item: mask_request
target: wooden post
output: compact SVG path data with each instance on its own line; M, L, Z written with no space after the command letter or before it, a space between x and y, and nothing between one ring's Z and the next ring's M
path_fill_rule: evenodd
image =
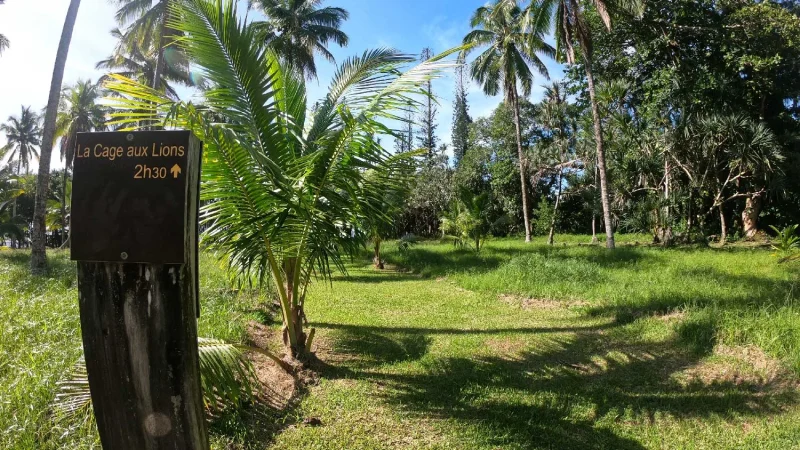
M72 258L78 260L78 282L82 334L93 407L103 448L108 450L209 449L201 391L197 339L197 239L198 190L201 144L189 132L158 131L130 133L89 133L79 135L74 175Z

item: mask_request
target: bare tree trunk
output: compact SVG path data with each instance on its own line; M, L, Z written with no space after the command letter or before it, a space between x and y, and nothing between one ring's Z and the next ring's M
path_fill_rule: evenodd
M758 231L758 219L763 203L763 194L757 194L751 197L747 197L745 203L745 207L741 214L744 233L744 237L747 239L752 239Z
M381 255L380 250L382 240L377 236L374 240L374 252L373 263L375 268L380 269L384 269L384 265L381 259Z
M721 225L721 229L720 242L723 246L726 242L727 238L727 228L723 205L719 205L718 210L719 208L719 213Z
M45 226L46 204L48 196L50 164L55 131L57 109L59 102L64 71L76 18L80 4L80 0L71 0L67 13L56 57L44 121L40 153L32 232L31 238L32 248L30 269L32 274L43 274L47 268L45 241Z
M518 154L521 185L522 205L525 233L525 242L531 242L531 231L527 201L527 192L525 178L525 160L522 148L519 105L516 89L515 85L509 92L514 112L514 117Z
M562 183L563 169L560 169L559 171L557 196L551 220L548 238L547 244L552 246L554 243L554 234L556 218L562 192Z
M62 247L66 240L64 234L66 230L67 224L66 204L67 200L66 192L67 180L67 168L65 167L62 178L62 193L61 212L62 222L61 243Z
M592 238L591 243L593 244L597 244L598 242L596 231L596 216L593 212L592 217Z
M591 58L585 45L582 46L588 87L593 118L597 157L597 166L600 180L601 194L601 201L603 209L603 216L606 232L606 247L610 249L615 248L614 234L611 216L608 188L603 136L598 105L597 103L594 80L591 65Z

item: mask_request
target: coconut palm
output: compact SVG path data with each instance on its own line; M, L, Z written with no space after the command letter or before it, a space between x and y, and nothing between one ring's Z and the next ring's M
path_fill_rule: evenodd
M348 19L349 15L347 11L338 7L319 7L323 0L255 0L250 2L265 13L267 21L253 23L273 50L292 67L310 79L316 78L317 70L314 58L315 54L320 54L331 63L336 61L327 46L330 41L344 48L348 43L348 36L340 29L342 22Z
M173 59L179 62L183 59L181 55L174 53L168 65L165 56L170 45L178 32L168 24L169 18L170 4L175 0L111 0L120 7L116 12L115 18L120 26L126 27L124 33L117 30L117 36L125 47L131 48L144 49L144 53L153 55L151 67L147 83L151 86L158 89L163 88L162 75L174 63Z
M136 80L141 83L151 85L155 79L158 56L153 50L145 50L137 43L128 44L124 39L124 35L119 28L111 29L111 35L119 40L119 44L112 55L96 64L96 68L102 70L128 78ZM177 99L178 95L171 83L177 83L187 86L194 86L195 84L190 72L187 60L182 56L163 69L158 76L159 82L154 86L160 90L165 91L170 98ZM103 82L108 79L104 77L99 81Z
M81 0L70 0L61 35L56 55L47 104L43 121L41 152L39 162L31 239L31 256L30 265L32 274L36 275L45 273L47 266L45 248L46 244L45 239L46 204L48 199L51 154L55 136L57 115L64 73L72 36Z
M56 138L60 138L60 155L65 164L65 172L62 178L62 193L67 192L68 171L71 170L74 157L74 145L76 134L80 132L86 132L97 131L105 129L106 112L104 107L97 103L103 94L100 87L89 80L78 80L75 85L63 88L56 123ZM67 226L66 203L66 195L61 201L61 226Z
M369 232L356 226L364 216L385 214L372 206L382 197L385 187L366 178L369 170L388 173L417 153L390 155L373 137L378 133L393 133L381 120L398 118L410 107L417 107L421 102L413 96L441 68L454 66L436 57L402 74L399 69L413 62L415 57L386 49L373 50L344 61L336 71L326 97L313 109L308 108L304 79L274 53L263 40L256 39L257 30L238 21L235 0L185 0L171 10L175 20L170 24L193 37L180 43L194 64L203 71L210 83L202 108L170 102L160 92L121 77L107 87L126 97L115 104L117 121L129 122L144 110L152 112L149 123L191 129L204 143L204 162L201 195L206 202L201 215L205 228L204 242L238 272L241 282L273 283L281 306L285 342L292 355L301 356L311 349L314 330L304 333L307 286L316 277L328 278L336 267L344 271L343 257L365 247Z
M12 165L16 163L16 173L21 175L23 167L28 172L31 159L38 158L42 132L41 123L41 117L29 107L22 106L20 116L9 116L7 123L0 125L0 130L6 134L7 143L3 150L4 153L8 155L8 160Z
M518 154L522 199L522 205L526 243L531 241L531 231L527 201L527 192L525 178L525 160L521 136L518 85L522 90L522 94L527 97L530 93L535 73L530 68L549 79L548 70L538 55L555 56L555 49L543 40L548 25L526 20L522 10L515 1L497 0L493 4L478 8L473 15L471 22L472 31L464 37L463 42L477 47L487 47L471 64L471 76L482 85L484 92L488 95L497 95L502 88L508 106L513 110Z
M596 164L599 177L607 248L615 248L613 225L611 219L605 151L600 113L596 96L595 83L592 67L592 34L586 19L585 3L575 0L543 0L539 2L533 2L525 10L526 21L530 24L541 24L548 28L554 24L556 41L559 48L557 54L558 60L572 65L576 62L575 45L579 47L584 65L591 105L596 151ZM608 11L620 12L624 11L635 14L641 12L642 0L593 0L594 9L607 29L611 30L611 15Z

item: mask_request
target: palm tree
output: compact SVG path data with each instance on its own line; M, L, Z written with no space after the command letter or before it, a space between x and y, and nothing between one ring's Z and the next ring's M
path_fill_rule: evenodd
M273 50L292 67L310 79L316 78L317 72L314 56L318 53L331 63L336 61L327 46L330 41L344 48L348 43L348 36L340 29L342 22L348 19L349 15L347 11L338 7L319 7L323 0L255 0L250 2L262 10L267 17L266 21L253 23Z
M557 56L559 60L572 64L576 63L575 52L575 43L580 48L583 59L591 105L596 151L596 164L599 177L607 248L615 248L613 224L611 218L604 141L592 67L592 37L590 28L586 20L583 3L578 0L543 0L539 2L532 2L525 11L526 21L531 24L545 24L549 29L551 23L555 25L555 36L559 49ZM609 8L621 11L636 11L641 9L641 0L593 0L596 12L607 29L611 30L611 19Z
M16 175L20 175L24 166L26 174L29 168L29 164L32 159L39 157L39 147L41 144L41 138L42 130L40 125L41 121L41 117L29 107L22 106L20 116L18 117L10 116L6 124L0 125L0 131L6 132L7 144L2 148L2 153L8 155L8 161L12 164L16 159ZM17 220L17 195L14 195L12 203L12 211L10 221Z
M3 51L9 47L10 43L10 42L6 36L2 34L0 34L0 55L2 55ZM4 4L5 0L0 0L0 5Z
M3 150L4 154L7 154L9 162L16 160L16 171L17 175L21 174L23 166L28 173L30 161L34 158L38 158L42 132L41 124L41 117L29 107L22 106L20 116L10 116L6 124L0 125L0 130L6 134L7 143Z
M194 80L191 75L188 64L184 57L178 58L160 72L158 76L159 82L154 85L158 56L152 51L146 51L138 44L125 42L124 34L117 28L111 30L111 35L119 40L119 44L115 50L114 54L96 64L96 68L136 80L141 83L153 86L157 89L165 91L170 98L177 99L178 95L170 82L175 82L187 86L195 86ZM99 83L108 80L104 76Z
M284 326L284 340L292 356L304 355L311 348L314 332L304 333L306 290L314 277L330 278L334 267L344 270L343 256L359 251L367 243L369 232L357 226L366 215L382 216L373 206L386 190L367 179L368 170L389 173L417 152L392 155L374 140L375 133L392 132L381 122L421 103L412 96L441 68L455 66L436 57L402 74L399 69L414 61L414 57L386 49L373 50L344 61L335 73L327 96L313 109L308 108L304 78L274 54L263 40L255 39L257 30L238 21L235 0L185 0L170 11L180 18L177 26L194 39L181 41L184 50L210 81L203 108L171 102L159 92L120 77L107 87L127 96L115 105L120 121L130 121L143 111L151 111L150 123L191 129L204 143L202 196L207 202L202 211L206 245L222 254L244 283L250 279L265 284L270 278L279 298Z
M504 0L496 0L494 4L478 8L473 15L471 22L472 31L464 37L463 43L476 46L466 49L465 54L478 47L488 46L471 64L471 76L481 84L485 93L490 96L497 95L502 88L507 104L513 109L519 164L525 237L525 241L530 243L531 235L525 177L525 159L521 138L518 83L526 97L530 94L534 76L530 66L543 76L549 78L548 72L538 54L555 57L555 49L543 40L549 24L527 21L516 1Z
M88 132L101 130L105 129L105 108L97 103L102 94L99 85L93 83L89 80L78 80L75 85L63 89L56 122L56 138L60 138L60 157L65 163L65 172L62 178L62 193L66 193L68 174L72 167L74 156L74 145L76 134L80 132ZM68 226L66 211L66 204L67 196L63 195L61 206L61 217L63 226Z
M130 48L145 49L144 53L153 53L152 69L148 83L152 87L158 89L162 87L162 73L168 69L165 60L165 52L178 32L169 25L169 14L172 0L158 0L154 4L153 0L113 0L119 7L116 13L116 19L119 25L127 27L124 33L117 31L117 36L126 47ZM175 55L175 59L180 60L180 55Z
M71 0L66 17L56 56L42 132L42 141L38 172L36 194L34 206L33 225L31 236L31 274L41 274L46 271L47 265L45 249L46 205L48 198L51 153L55 138L57 114L62 86L63 76L75 22L80 4L80 0Z

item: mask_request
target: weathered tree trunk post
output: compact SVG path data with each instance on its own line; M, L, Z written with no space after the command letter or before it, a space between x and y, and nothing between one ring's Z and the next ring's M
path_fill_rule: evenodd
M79 133L74 171L72 217L72 259L78 260L78 283L82 334L93 407L103 448L109 450L177 449L206 450L209 446L205 427L199 368L197 336L197 215L201 144L189 132L156 131L132 133Z

